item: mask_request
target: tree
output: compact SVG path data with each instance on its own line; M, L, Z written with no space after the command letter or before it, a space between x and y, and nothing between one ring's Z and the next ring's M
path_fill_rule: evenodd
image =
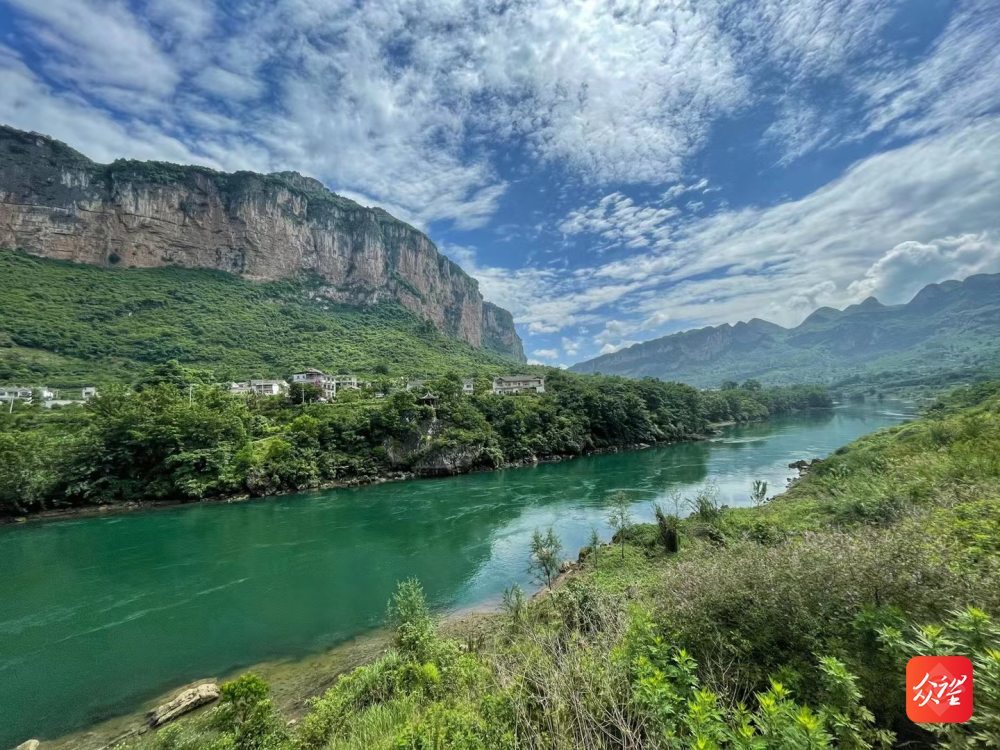
M589 546L594 558L595 566L599 561L599 554L601 543L596 526L592 530L589 542Z
M742 390L754 392L758 392L762 390L762 386L760 382L753 379L749 379L744 381L740 387Z
M766 481L758 480L754 480L751 491L750 498L754 505L758 506L762 504L766 501L767 491L768 485Z
M608 517L608 521L614 532L614 536L618 537L621 545L621 556L623 561L625 554L625 542L626 532L632 525L633 521L628 496L623 492L617 492L612 498L612 507Z
M388 609L388 620L394 628L394 643L401 653L415 661L421 663L428 661L431 654L435 635L433 618L430 613L422 587L417 579L413 578L398 583L396 592L391 598Z
M562 545L553 528L549 527L544 534L537 528L533 533L531 543L531 560L529 569L540 583L545 583L546 587L551 589L552 580L558 571L562 552Z
M312 383L302 382L296 382L291 384L288 393L288 401L292 404L305 404L312 403L323 397L323 390L317 385Z
M660 541L663 545L666 552L672 554L679 551L679 520L677 516L665 513L658 503L654 505L654 514L656 519Z

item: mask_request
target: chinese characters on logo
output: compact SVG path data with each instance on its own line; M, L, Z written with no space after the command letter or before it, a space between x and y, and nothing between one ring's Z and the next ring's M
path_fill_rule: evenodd
M915 723L958 723L968 721L973 714L973 667L968 658L960 656L917 656L908 661L906 672L906 709L908 718Z

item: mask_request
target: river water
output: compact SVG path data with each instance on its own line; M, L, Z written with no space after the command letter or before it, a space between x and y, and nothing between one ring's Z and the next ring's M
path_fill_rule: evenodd
M32 737L52 737L135 708L144 700L192 680L268 660L318 652L381 624L389 596L400 578L419 577L434 607L444 611L489 603L514 581L529 587L528 542L533 529L554 525L570 558L585 544L595 525L605 540L608 495L625 489L635 501L636 519L651 518L650 503L677 490L689 496L710 482L717 485L723 503L745 505L753 479L768 480L772 494L786 485L789 461L825 455L865 433L905 420L912 410L900 403L843 406L750 426L728 427L717 439L489 473L327 491L234 504L211 504L113 516L71 519L0 528L0 749Z

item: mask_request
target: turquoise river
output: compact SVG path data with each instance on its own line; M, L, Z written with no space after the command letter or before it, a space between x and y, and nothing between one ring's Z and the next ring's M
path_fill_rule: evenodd
M533 529L554 525L570 557L585 543L595 525L605 539L608 496L619 489L630 492L639 519L651 517L650 503L678 491L689 496L710 482L717 485L722 502L744 505L753 479L768 480L772 494L785 486L790 461L824 455L866 433L905 419L907 406L888 402L877 405L851 405L748 426L728 427L715 439L489 473L342 489L231 504L205 504L154 511L48 521L0 528L0 749L32 737L52 737L137 707L142 701L188 681L268 660L314 653L379 626L397 580L417 576L437 610L445 611L493 603L512 582L528 586L528 541Z

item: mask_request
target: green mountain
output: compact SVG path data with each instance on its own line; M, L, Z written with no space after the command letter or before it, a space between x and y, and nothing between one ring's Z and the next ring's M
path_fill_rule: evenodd
M33 257L19 252L0 250L0 383L64 387L130 381L147 368L171 360L210 370L218 380L279 377L307 367L370 374L388 367L391 374L403 375L507 371L521 364L489 349L477 348L437 330L433 324L391 300L367 308L334 303L321 295L322 280L309 276L291 280L255 283L221 271L178 268L109 268Z
M815 310L800 325L789 329L760 319L681 332L645 342L574 365L571 370L638 377L651 376L707 387L718 386L722 381L752 379L777 384L796 382L847 383L862 382L884 386L903 386L949 378L957 379L1000 372L1000 273L925 286L908 304L885 306L873 297L842 310L826 307Z
M11 248L49 259L75 261L105 268L190 268L223 271L253 282L284 282L312 278L311 295L337 304L370 307L386 302L405 308L452 338L525 361L511 313L484 300L476 281L438 250L428 236L378 208L365 207L327 190L321 182L294 172L263 174L248 172L224 173L203 167L119 159L109 164L97 164L58 140L0 125L0 248Z

